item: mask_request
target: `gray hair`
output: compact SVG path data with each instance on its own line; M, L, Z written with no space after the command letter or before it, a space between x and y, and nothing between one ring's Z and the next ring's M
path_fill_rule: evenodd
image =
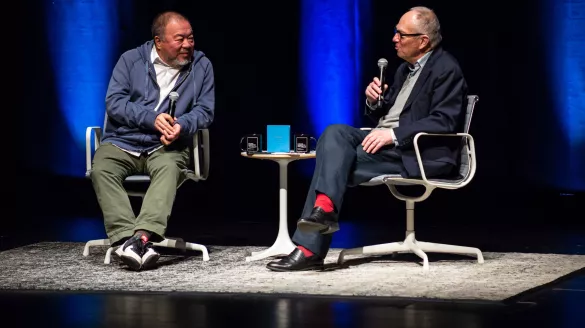
M171 11L167 11L157 15L154 19L152 25L151 29L152 37L158 36L162 40L166 39L164 37L165 29L171 20L184 20L188 22L190 21L186 17L181 14L177 12Z
M428 35L430 43L431 48L435 48L442 40L440 25L439 21L436 15L433 10L426 7L421 6L417 6L410 9L412 11L416 12L415 19L420 30L419 32Z

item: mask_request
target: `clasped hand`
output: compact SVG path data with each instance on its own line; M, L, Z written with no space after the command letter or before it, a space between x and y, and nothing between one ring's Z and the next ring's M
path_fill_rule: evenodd
M363 148L366 153L370 153L374 154L382 147L393 143L392 132L388 129L374 129L365 137L362 143Z
M177 118L172 118L169 114L165 113L160 113L157 117L155 121L155 126L157 130L161 133L160 139L164 146L168 146L179 137L180 131L180 125L176 123Z

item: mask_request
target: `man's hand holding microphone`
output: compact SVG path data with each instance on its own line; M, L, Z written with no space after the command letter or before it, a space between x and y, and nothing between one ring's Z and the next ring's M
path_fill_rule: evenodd
M163 145L167 146L177 139L180 133L180 125L176 123L176 118L171 117L168 113L162 113L157 116L155 122L155 126L161 134L160 139Z
M374 77L373 81L367 86L365 93L368 103L369 104L374 107L377 103L379 99L382 95L381 83L378 77ZM388 85L384 83L384 92L388 89Z
M161 134L160 141L166 146L170 145L174 141L179 137L181 128L179 124L176 123L177 118L174 117L176 105L179 95L177 92L174 91L169 94L170 102L170 114L162 113L158 115L155 121L155 126Z
M368 103L371 107L380 108L383 104L383 99L382 84L384 80L384 71L388 63L386 59L382 58L378 61L378 66L380 69L380 78L374 77L373 81L367 86L365 93ZM391 130L389 129L374 129L363 139L362 146L366 153L375 153L384 146L392 144L394 142ZM388 84L383 84L383 90L385 93L388 88Z

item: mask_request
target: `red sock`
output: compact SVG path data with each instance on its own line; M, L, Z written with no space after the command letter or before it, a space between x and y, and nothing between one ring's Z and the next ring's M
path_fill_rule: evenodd
M148 242L150 235L151 234L146 231L142 230L139 230L135 232L135 235L138 235L142 242L145 244Z
M298 249L302 251L305 256L306 257L310 257L315 254L314 253L302 246L297 246Z
M335 209L334 208L333 204L330 198L326 195L322 193L318 193L316 198L315 205L315 207L320 207L326 212L331 212Z

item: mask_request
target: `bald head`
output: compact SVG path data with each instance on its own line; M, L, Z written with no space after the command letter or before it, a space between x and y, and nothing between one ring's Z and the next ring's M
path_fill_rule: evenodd
M439 45L442 40L439 21L434 11L426 7L419 6L411 8L409 12L407 13L408 17L416 27L419 33L426 34L429 38L430 47L434 48Z

